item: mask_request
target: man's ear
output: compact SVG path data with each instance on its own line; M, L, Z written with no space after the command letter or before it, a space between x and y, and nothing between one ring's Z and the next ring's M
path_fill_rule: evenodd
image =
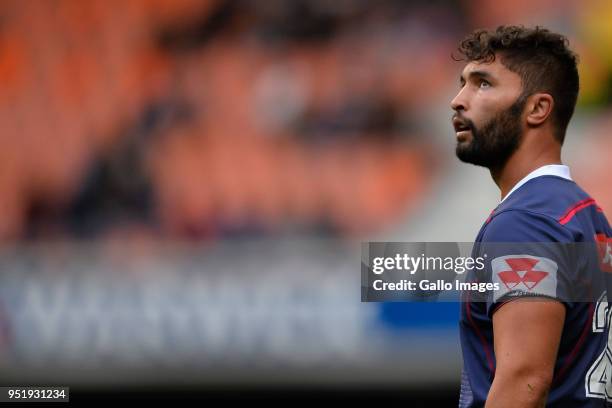
M537 93L530 96L526 105L526 119L528 125L536 127L541 125L549 117L552 112L554 104L554 99L550 94L544 93Z

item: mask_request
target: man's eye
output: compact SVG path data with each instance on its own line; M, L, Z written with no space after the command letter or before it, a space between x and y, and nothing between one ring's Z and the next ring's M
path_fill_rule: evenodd
M491 86L491 85L488 81L484 80L481 80L479 86L481 88L487 88Z

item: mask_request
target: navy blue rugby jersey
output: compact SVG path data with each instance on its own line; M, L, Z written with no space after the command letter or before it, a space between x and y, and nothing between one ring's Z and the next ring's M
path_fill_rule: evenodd
M495 374L492 316L501 305L516 298L530 296L555 298L566 306L566 317L554 371L553 382L548 396L547 407L599 407L612 406L612 343L608 338L610 323L607 292L612 294L612 230L601 209L575 182L555 175L543 175L529 180L514 191L492 212L477 236L472 256L485 256L485 269L468 271L466 281L498 283L499 290L491 291L479 298L472 292L462 292L460 335L463 358L460 407L480 407L484 405Z

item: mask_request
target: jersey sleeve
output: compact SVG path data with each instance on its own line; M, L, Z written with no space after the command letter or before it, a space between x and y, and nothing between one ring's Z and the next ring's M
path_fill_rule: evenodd
M519 298L530 297L545 297L557 300L572 308L574 273L577 267L573 264L572 248L573 238L570 232L552 218L540 214L517 210L511 210L499 214L491 219L484 232L480 245L479 251L486 261L482 279L493 283L495 289L486 295L487 313L490 317L503 303Z

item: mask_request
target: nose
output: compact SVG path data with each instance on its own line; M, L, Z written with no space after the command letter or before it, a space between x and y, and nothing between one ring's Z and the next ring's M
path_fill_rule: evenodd
M464 92L465 88L462 88L456 96L452 99L451 103L451 107L453 111L466 110L467 108L467 104Z

